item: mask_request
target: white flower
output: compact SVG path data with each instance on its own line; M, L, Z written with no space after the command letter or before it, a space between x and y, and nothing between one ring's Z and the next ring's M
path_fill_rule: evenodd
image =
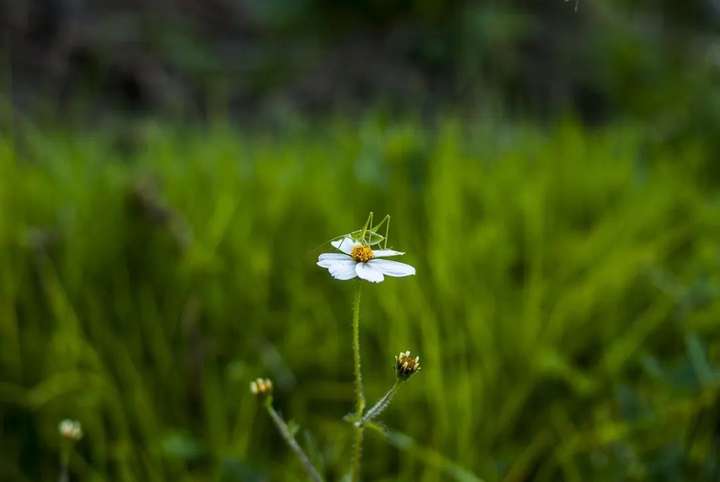
M369 246L354 240L349 237L345 238L331 242L331 245L343 253L324 253L319 256L317 265L328 270L333 277L340 280L348 280L357 277L375 283L383 282L384 276L401 277L415 275L415 268L407 264L379 258L402 255L405 253L388 249L382 249L374 250Z

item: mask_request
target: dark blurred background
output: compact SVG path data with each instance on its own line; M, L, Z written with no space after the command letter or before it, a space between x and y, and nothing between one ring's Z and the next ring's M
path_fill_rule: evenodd
M626 115L652 119L658 128L675 129L693 122L692 116L715 122L720 102L713 87L718 78L720 5L717 0L574 1L522 0L495 1L377 0L372 1L276 0L150 0L146 1L6 0L0 4L5 68L16 105L24 109L96 115L108 112L157 112L188 116L221 112L247 119L279 112L326 113L381 104L389 108L426 112L451 107L471 112L499 106L516 113L544 116L572 111L591 124Z

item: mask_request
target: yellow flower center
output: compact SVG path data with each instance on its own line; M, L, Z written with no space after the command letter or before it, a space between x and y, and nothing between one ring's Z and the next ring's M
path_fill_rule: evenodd
M352 249L351 254L352 258L359 262L367 262L372 259L373 259L374 255L372 249L368 246L360 244L356 244Z

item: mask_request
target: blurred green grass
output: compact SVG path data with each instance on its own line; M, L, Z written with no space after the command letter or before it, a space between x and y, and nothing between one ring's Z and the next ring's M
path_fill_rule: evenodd
M350 303L353 284L334 281L314 263L330 238L358 227L369 210L392 214L390 245L404 249L418 276L365 287L362 320L364 366L368 397L377 398L392 381L392 355L407 348L422 354L425 370L404 387L383 419L393 431L390 444L370 434L365 452L365 480L472 480L471 473L487 481L715 480L720 419L718 413L720 199L703 146L663 149L643 138L641 129L623 125L588 131L569 121L544 128L448 120L435 127L371 117L354 123L341 121L263 133L244 131L222 123L192 128L145 122L126 130L100 129L94 132L26 126L15 136L0 139L0 479L22 481L55 479L57 472L57 420L68 416L80 419L87 433L71 466L73 481L219 481L302 480L302 471L247 391L248 381L259 375L276 379L278 409L301 425L301 440L310 443L330 480L339 480L347 466L350 430L340 419L351 410Z

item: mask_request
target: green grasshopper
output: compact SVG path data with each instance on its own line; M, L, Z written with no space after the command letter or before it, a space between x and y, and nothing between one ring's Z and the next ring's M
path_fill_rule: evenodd
M387 215L377 224L373 226L374 214L371 210L363 227L363 228L332 238L330 242L343 239L348 237L357 242L370 246L378 246L382 242L382 249L386 249L389 235L390 215ZM384 226L385 228L385 235L382 235L377 232Z

